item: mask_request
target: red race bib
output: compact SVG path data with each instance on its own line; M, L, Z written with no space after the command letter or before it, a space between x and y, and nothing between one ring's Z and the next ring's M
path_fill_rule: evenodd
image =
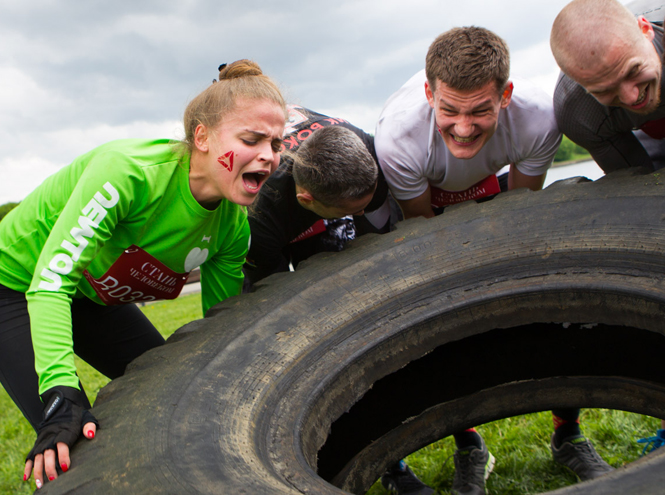
M496 175L491 175L475 184L468 189L463 191L447 191L435 187L431 187L431 205L435 208L447 206L463 202L469 200L474 200L500 193L500 187Z
M649 121L642 125L640 129L644 132L651 137L655 139L661 139L665 138L665 119L659 119L657 120Z
M303 232L289 243L295 243L303 240L323 232L326 231L326 226L323 218L315 223L309 228Z
M175 299L180 293L188 277L188 273L183 274L174 272L158 260L136 245L132 245L116 260L102 277L95 279L87 270L83 271L85 277L102 301L107 305L115 305L158 300L163 299Z

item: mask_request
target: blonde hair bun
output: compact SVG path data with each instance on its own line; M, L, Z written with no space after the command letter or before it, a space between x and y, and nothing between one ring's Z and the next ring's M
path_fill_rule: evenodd
M259 65L253 61L247 59L243 59L230 63L232 64L222 64L219 68L219 81L227 80L251 76L261 76L263 73Z

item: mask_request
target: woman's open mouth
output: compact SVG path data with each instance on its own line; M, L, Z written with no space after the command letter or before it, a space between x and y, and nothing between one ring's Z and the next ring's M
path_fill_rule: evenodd
M254 194L258 192L263 182L269 177L269 172L260 171L258 172L247 172L242 174L243 183L247 191Z

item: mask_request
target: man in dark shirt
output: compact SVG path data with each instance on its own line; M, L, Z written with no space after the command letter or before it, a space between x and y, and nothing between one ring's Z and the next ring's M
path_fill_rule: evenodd
M383 233L390 230L390 206L388 200L388 187L378 166L374 146L373 137L342 119L331 118L304 108L291 106L284 141L284 154L279 167L265 183L249 212L251 243L244 269L246 279L245 288L246 292L256 282L273 273L296 268L299 262L319 252L328 251L340 251L349 240L366 233Z
M587 149L601 168L606 172L633 166L662 167L665 148L665 105L661 101L665 79L662 75L663 35L662 22L652 23L642 16L636 17L624 6L616 0L574 0L563 9L554 22L550 41L553 54L563 73L556 86L554 97L555 114L560 130L572 140Z

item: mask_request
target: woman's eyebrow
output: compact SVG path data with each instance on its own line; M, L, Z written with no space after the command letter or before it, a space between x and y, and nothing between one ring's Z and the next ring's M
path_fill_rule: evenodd
M245 129L245 131L258 137L269 139L273 141L277 141L282 142L282 138L281 137L277 138L273 138L270 134L260 131L253 130L249 129Z

